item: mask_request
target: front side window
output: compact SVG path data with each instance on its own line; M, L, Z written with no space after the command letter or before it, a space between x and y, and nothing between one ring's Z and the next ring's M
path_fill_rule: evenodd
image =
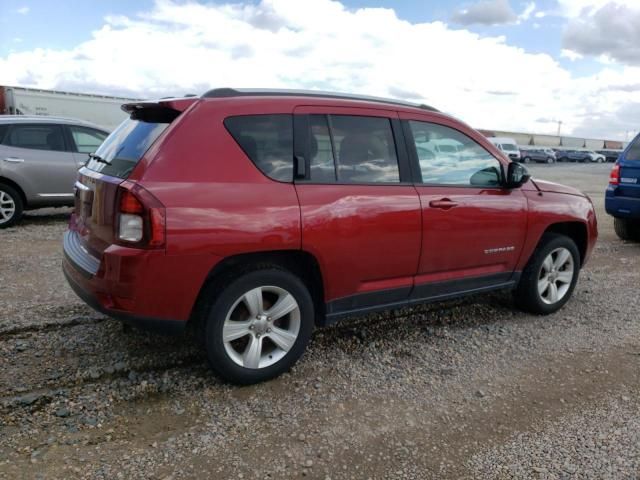
M286 114L267 114L263 115L251 115L230 117L224 120L224 125L235 140L245 153L262 173L277 181L289 182L293 181L293 126L292 115Z
M36 124L32 125L13 125L10 129L8 134L4 135L2 142L5 145L21 148L42 150L59 151L66 151L62 129L59 125Z
M414 121L408 121L413 135L422 177L422 184L491 187L496 187L501 184L502 170L500 162L479 144L464 134L454 129L440 125L426 122ZM442 144L455 146L455 151L447 151L440 148Z
M93 153L100 146L107 136L108 135L97 130L81 127L71 126L70 128L76 147L76 151L80 153Z

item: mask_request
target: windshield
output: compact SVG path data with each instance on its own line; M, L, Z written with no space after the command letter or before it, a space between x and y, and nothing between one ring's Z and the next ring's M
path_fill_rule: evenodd
M158 137L167 127L169 123L146 122L141 120L127 119L113 132L108 136L95 153L98 158L91 158L86 166L90 169L104 174L121 178L127 178L144 154Z
M502 145L502 149L505 151L518 151L518 149L516 145L512 144L506 144L504 143L500 145Z

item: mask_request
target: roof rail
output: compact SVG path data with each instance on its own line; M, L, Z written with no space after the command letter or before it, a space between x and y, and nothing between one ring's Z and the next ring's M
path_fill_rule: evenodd
M394 99L390 99L372 96L357 95L344 93L309 90L281 89L260 89L240 88L236 89L232 88L217 88L208 91L202 95L202 98L225 98L255 96L285 96L308 97L337 99L358 100L416 108L436 112L440 112L433 107L423 104L418 104Z

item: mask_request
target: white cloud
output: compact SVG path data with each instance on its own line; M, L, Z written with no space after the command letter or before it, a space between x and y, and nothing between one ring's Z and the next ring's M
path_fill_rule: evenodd
M560 12L568 17L575 17L592 14L597 10L607 5L612 4L630 7L638 7L640 2L637 0L558 0L560 7Z
M508 0L481 0L474 3L468 4L465 8L455 11L452 17L452 22L462 25L472 25L476 24L489 25L495 25L513 23L519 19L511 7Z
M534 2L529 2L525 7L525 8L522 13L518 16L518 20L523 21L527 21L530 17L534 12L536 8L536 3Z
M29 13L30 11L30 7L26 6L24 6L17 9L16 12L22 15L25 15Z
M615 61L636 65L640 65L640 51L638 47L640 40L640 1L631 6L610 2L603 5L584 10L576 17L570 20L563 35L563 47L576 53L595 57L604 63Z
M484 37L466 30L452 28L441 22L413 24L398 18L393 10L380 8L349 10L339 2L327 0L263 0L259 3L207 5L160 0L149 11L134 17L109 17L89 40L67 50L39 49L11 53L0 59L0 84L8 84L147 97L201 93L210 88L228 86L243 87L308 88L397 97L430 104L481 128L524 130L543 133L553 131L554 125L536 121L541 118L559 118L563 120L563 131L582 128L586 119L607 114L611 117L629 101L640 102L640 91L601 90L607 86L624 84L621 79L640 78L640 68L611 66L594 76L575 78L549 55L528 53L522 49L507 44L504 37ZM595 135L624 136L619 126L610 130L606 124L593 122L588 128Z

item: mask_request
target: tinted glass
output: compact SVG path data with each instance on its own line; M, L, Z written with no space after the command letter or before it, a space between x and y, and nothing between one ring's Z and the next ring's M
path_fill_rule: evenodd
M80 153L90 153L95 152L98 147L99 147L108 135L99 131L87 128L71 126L70 128L76 147L76 151Z
M314 182L327 183L336 182L336 171L327 118L325 115L312 115L309 117L310 131L309 147L310 167L310 180Z
M469 186L483 186L492 187L500 185L501 177L501 163L480 145L470 138L458 131L444 126L425 122L410 121L409 123L413 134L422 176L422 182L426 184L435 184ZM441 144L456 145L456 152L443 151L439 148Z
M640 161L640 136L638 136L633 142L627 152L625 156L626 160Z
M65 151L65 147L62 128L57 125L43 125L35 124L33 125L13 125L3 140L3 144L20 148L57 151Z
M293 124L291 115L281 114L273 115L257 115L230 117L224 120L224 125L245 153L263 173L274 180L290 182L293 180Z
M0 125L0 144L4 143L3 142L4 137L8 130L8 125Z
M330 117L334 147L337 159L337 176L339 182L352 183L387 183L400 181L399 169L390 119L375 117L330 115Z
M168 127L169 123L148 122L140 120L127 119L111 133L95 152L99 156L109 164L91 158L86 166L92 170L100 172L104 174L121 178L126 178L137 164L147 150L164 130Z

